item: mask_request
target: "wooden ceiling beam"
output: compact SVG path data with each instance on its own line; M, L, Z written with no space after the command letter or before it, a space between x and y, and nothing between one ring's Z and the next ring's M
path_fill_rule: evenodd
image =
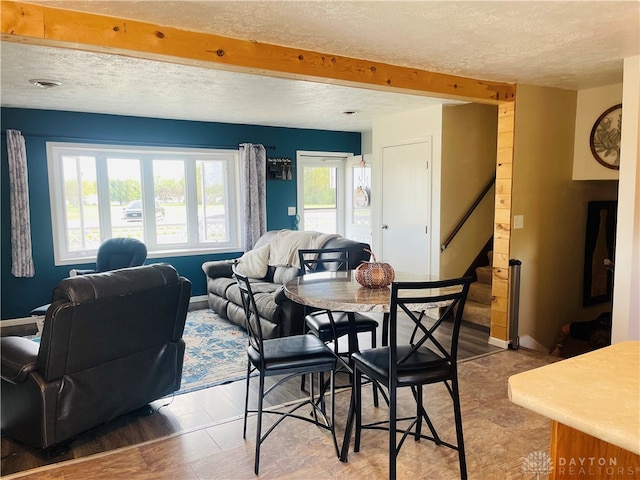
M480 80L324 53L225 37L209 33L197 32L121 18L85 13L33 4L1 0L1 37L3 41L23 43L129 56L138 58L238 72L332 84L495 104L514 101L516 87L512 84Z

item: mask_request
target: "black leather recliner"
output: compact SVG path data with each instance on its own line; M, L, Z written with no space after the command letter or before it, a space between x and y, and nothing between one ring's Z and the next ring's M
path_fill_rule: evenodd
M122 237L106 239L100 246L97 253L95 270L75 270L76 275L109 271L122 268L140 266L144 264L147 256L147 249L145 244L136 238Z
M106 239L98 248L95 269L73 269L69 272L71 276L83 275L102 272L124 268L140 266L144 264L147 256L147 249L145 244L136 238L120 237ZM44 316L50 305L49 303L35 308L31 311L31 315L36 316Z
M137 409L180 388L185 346L182 338L191 290L190 280L179 276L172 266L165 264L143 266L68 278L61 281L54 291L53 302L47 312L40 344L22 337L5 337L1 339L1 426L3 434L29 445L43 448L63 444L79 433Z

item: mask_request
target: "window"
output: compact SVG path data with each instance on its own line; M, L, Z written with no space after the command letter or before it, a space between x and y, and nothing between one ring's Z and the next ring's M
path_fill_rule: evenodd
M240 249L238 198L237 151L179 148L164 148L58 143L47 142L53 234L56 264L66 264L93 259L101 242L110 237L133 237L145 242L150 256L183 255L215 251Z
M344 234L344 181L345 161L350 154L327 152L298 152L297 158L298 174L298 200L301 230Z

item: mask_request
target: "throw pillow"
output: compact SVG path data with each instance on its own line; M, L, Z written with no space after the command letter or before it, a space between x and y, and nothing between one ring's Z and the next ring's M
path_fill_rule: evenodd
M261 279L266 276L268 270L269 246L271 245L267 244L264 246L248 251L239 258L235 269L241 274L251 278Z

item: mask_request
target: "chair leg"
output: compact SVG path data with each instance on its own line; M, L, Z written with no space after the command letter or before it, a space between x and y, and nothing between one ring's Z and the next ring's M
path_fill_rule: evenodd
M396 466L397 454L396 439L397 435L396 431L397 417L397 393L395 385L390 385L389 392L389 480L396 480Z
M438 435L436 430L425 409L422 401L418 402L417 394L417 389L414 385L411 389L418 406L419 412L421 415L421 420L423 419L429 428L435 444L440 446L443 442Z
M379 404L378 391L377 385L376 383L372 381L371 384L372 384L373 394L373 399L374 407L378 408ZM377 344L376 335L376 331L374 328L371 332L371 338L372 348L376 348Z
M246 381L245 403L244 408L244 416L243 435L243 439L247 438L246 437L247 424L248 410L249 392L250 384L251 362L249 360L248 363Z
M315 398L314 375L310 373L310 377L309 400L312 406L315 402ZM312 416L315 422L318 423L317 413L316 409L312 407ZM320 385L322 384L324 378L322 373L318 373ZM324 405L319 398L320 407L324 412Z
M462 421L460 400L457 380L455 377L452 381L452 393L456 431L459 461L461 480L467 480L466 458L464 444Z
M335 382L336 376L335 369L330 372L330 386L331 390L330 394L331 416L331 430L333 438L335 450L339 459L340 457L340 452L336 436L335 429Z
M256 431L256 442L255 457L254 472L257 476L259 473L259 462L260 458L261 436L263 406L264 390L265 378L261 371L260 373L260 383L259 390L258 407L258 411Z
M360 444L362 427L362 411L361 407L362 403L361 389L362 385L362 374L354 366L354 370L353 396L354 400L355 420L356 425L355 428L354 452L359 452L360 448Z
M423 399L423 393L421 385L416 385L416 419L417 417L415 436L415 441L417 442L420 440L422 423Z

